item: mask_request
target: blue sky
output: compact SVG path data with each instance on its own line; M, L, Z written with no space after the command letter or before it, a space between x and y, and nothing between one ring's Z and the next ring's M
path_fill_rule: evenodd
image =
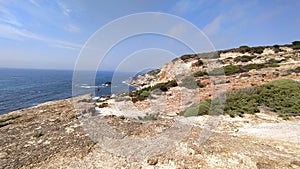
M0 61L0 67L34 68L53 69L73 69L81 49L91 35L106 24L120 17L135 13L148 12L161 12L179 16L195 25L206 34L216 49L224 49L246 45L252 46L261 45L286 44L296 40L300 40L300 1L296 0L282 1L284 0L253 0L249 1L221 0L204 0L194 1L182 0L178 1L170 0L113 0L107 1L93 0L0 0L0 48L1 52ZM148 35L143 37L136 37L129 40L125 43L117 46L107 56L101 69L113 69L127 56L137 51L148 48L160 48L172 51L175 56L192 52L176 42L169 43L172 49L168 46L164 46L168 40L158 37ZM149 54L141 53L150 58ZM161 55L167 54L165 50ZM155 55L160 55L156 50ZM139 44L143 39L143 45Z

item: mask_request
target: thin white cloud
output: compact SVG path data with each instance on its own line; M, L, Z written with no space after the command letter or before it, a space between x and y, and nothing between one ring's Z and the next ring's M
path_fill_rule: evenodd
M10 24L16 26L22 26L22 25L14 15L9 11L3 7L0 6L0 24L1 22L3 23Z
M30 39L34 39L38 40L39 38L39 37L32 33L23 29L19 29L9 25L0 24L0 37L7 38L5 39L19 40Z
M170 29L167 33L168 34L176 37L184 35L186 32L187 34L187 29L186 24L182 23L181 23L179 24L178 24L171 28Z
M9 25L1 24L0 25L0 37L8 39L20 41L27 40L35 40L43 42L51 46L62 48L70 49L75 50L79 50L82 46L82 45L62 40L58 40L44 37L33 33L24 29L15 28L15 27Z
M222 18L221 14L220 16L216 17L213 21L209 23L203 28L203 32L208 35L211 36L215 34L219 31L222 19Z
M37 7L41 7L40 6L35 0L30 0L30 3Z
M189 1L187 0L181 0L177 2L172 8L172 12L174 12L176 14L182 14L193 11L197 8L202 4L202 1L200 0Z
M58 0L59 1L56 1L58 5L62 11L65 16L69 16L69 15L71 11L65 4Z
M74 25L68 25L63 28L68 31L70 32L75 33L76 33L80 32L80 28Z

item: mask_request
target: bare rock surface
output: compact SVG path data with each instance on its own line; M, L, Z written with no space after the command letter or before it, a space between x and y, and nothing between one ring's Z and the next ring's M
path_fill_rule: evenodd
M270 168L299 168L300 157L299 126L300 119L295 118L289 121L285 121L270 113L262 113L255 115L248 115L243 118L231 118L227 116L219 116L220 120L217 126L209 129L211 132L204 142L199 141L205 134L210 116L206 116L186 118L180 120L176 117L161 116L155 121L143 122L136 119L119 116L93 116L77 117L71 99L42 104L31 108L10 113L0 118L15 115L21 116L11 121L8 125L1 127L1 147L0 160L2 168L154 168ZM91 136L96 130L112 128L108 133L99 133L100 137ZM42 133L43 136L35 137L35 133ZM93 127L88 129L86 125ZM176 140L175 142L167 142Z

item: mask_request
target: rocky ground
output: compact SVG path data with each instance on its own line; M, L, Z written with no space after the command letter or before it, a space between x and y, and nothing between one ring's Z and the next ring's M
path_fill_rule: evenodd
M207 86L201 88L189 89L181 86L173 87L166 92L153 92L150 98L134 103L129 96L117 96L102 102L94 102L89 95L63 100L44 103L34 107L16 111L0 116L0 168L154 168L256 168L260 169L275 168L300 168L300 117L292 117L288 120L284 120L265 107L261 107L259 113L232 118L228 115L211 116L207 115L195 117L184 117L177 115L192 104L207 98L211 98L221 92L252 86L257 86L276 79L285 78L300 80L299 72L290 71L299 67L299 52L282 47L283 52L275 53L267 49L254 60L241 63L234 62L234 58L242 55L238 53L220 53L222 65L235 64L263 63L272 58L288 58L276 67L268 67L216 78L207 76L195 77ZM195 66L196 58L188 58L188 60L177 60L165 65L158 74L141 76L132 82L140 87L175 79L181 81L184 76L190 75L198 71L208 70L205 65Z
M76 118L76 114L70 99L46 103L35 107L10 113L1 117L1 119L13 116L19 116L18 118L8 121L7 125L1 127L1 152L0 156L1 168L300 168L300 119L296 117L286 122L270 112L265 112L247 116L243 118L238 117L220 116L216 117L206 116L185 118L181 117L160 116L156 121L142 121L121 116L87 116L83 118ZM43 133L37 137L36 133ZM107 136L108 140L103 138ZM210 123L217 122L217 124Z

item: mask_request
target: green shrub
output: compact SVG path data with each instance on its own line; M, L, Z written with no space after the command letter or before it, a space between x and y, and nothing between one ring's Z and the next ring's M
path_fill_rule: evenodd
M300 45L300 41L294 41L293 40L292 45L297 46L295 45Z
M42 132L41 132L34 134L34 136L32 137L39 138L44 135Z
M277 67L281 66L277 63L275 62L282 62L283 60L278 61L274 59L275 60L271 59L266 63L258 64L255 63L242 66L240 65L229 65L219 68L214 69L211 71L207 73L211 76L227 75L230 75L238 73L246 72L251 70L254 69L258 70L259 69L270 67ZM198 72L193 75L196 77L202 75Z
M262 54L265 48L266 47L262 47L258 46L260 47L252 47L250 52L253 53Z
M156 70L152 70L147 73L148 75L155 76L160 73L161 70L159 69L154 69Z
M209 111L211 105L211 101L212 100L208 99L206 100L205 100L199 103L198 106L198 115L206 115L210 112Z
M145 90L146 91L143 91L140 95L144 97L146 97L150 96L150 92Z
M220 68L216 68L208 72L209 76L218 76L226 74L224 72L224 68L222 67Z
M209 75L213 76L224 75L224 74L227 75L231 75L237 73L241 72L240 71L240 66L238 65L229 65L219 68L217 68L209 72Z
M300 49L300 41L296 41L292 42L292 48L295 50Z
M144 121L153 121L158 119L159 113L155 114L146 114L146 116L140 117L142 116L138 116L138 119Z
M257 56L252 56L245 55L241 56L234 58L234 61L237 62L246 62L250 61L256 57Z
M249 64L242 67L244 69L247 71L254 69L257 69L255 70L260 69L266 67L265 64L258 64L254 63L256 64Z
M205 100L197 104L194 104L186 109L182 112L180 114L186 117L202 115L205 115L209 113L209 112L211 101L210 99L206 100Z
M198 56L195 54L186 54L182 56L181 55L180 59L186 62L188 60L192 58L194 58Z
M201 59L197 59L199 60L191 66L193 66L198 67L203 65L204 63Z
M193 74L194 77L199 77L206 76L209 74L205 71L200 71Z
M263 52L265 48L265 47L260 46L256 47L240 46L239 48L229 49L230 50L219 51L224 53L229 52L234 52L245 53L249 52L247 53L255 54L255 53L259 54L263 53Z
M266 62L268 63L256 64L249 64L241 67L241 69L246 70L244 71L249 71L253 69L257 69L256 70L269 67L277 67L281 66L276 63L269 62L271 63Z
M224 67L224 71L225 75L229 75L237 73L241 72L240 71L240 66L238 65L228 65Z
M160 89L162 91L168 91L170 88L178 86L177 82L174 80L170 81L169 81L165 83L159 83L150 88L150 91L152 91L156 89Z
M273 58L271 60L270 58L267 62L267 64L275 64L280 63L286 61L286 59L277 60Z
M238 52L245 53L250 51L250 47L246 46L245 44L244 46L240 46L237 51Z
M179 85L179 86L184 87L190 89L196 89L198 86L196 81L194 77L192 76L186 76Z
M193 105L187 108L179 114L186 117L194 116L198 116L198 111L199 109L198 104L193 104Z
M171 87L175 87L177 86L177 82L174 80L163 83L159 83L153 86L154 87L149 87L143 88L139 90L134 90L136 91L129 92L129 96L130 96L133 103L136 103L138 101L142 101L146 99L150 96L151 96L150 92L158 89L164 92L169 90Z
M272 49L275 53L282 52L282 50L281 50L279 45L273 45Z

